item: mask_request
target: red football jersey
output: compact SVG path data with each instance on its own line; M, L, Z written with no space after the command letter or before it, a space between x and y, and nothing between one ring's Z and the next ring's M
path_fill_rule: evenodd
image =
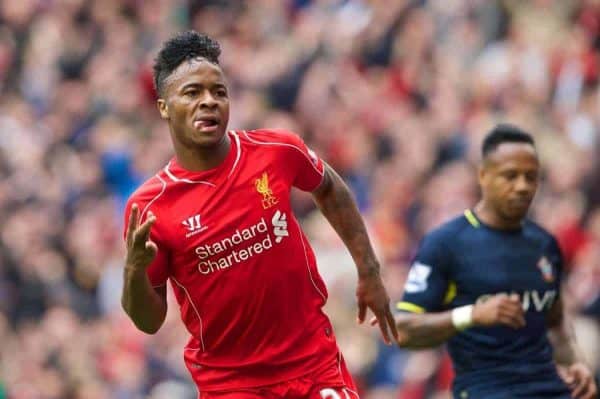
M169 279L180 307L182 318L191 336L184 352L185 362L199 388L206 391L227 390L266 385L288 380L311 372L324 362L336 361L338 351L330 321L322 310L327 298L326 287L317 270L314 254L291 209L290 193L293 186L306 191L315 190L323 180L324 164L295 134L281 131L258 130L254 131L230 131L231 147L227 158L216 168L201 172L191 172L182 168L174 158L158 173L142 185L129 199L125 214L127 222L132 203L138 203L144 219L150 209L158 218L151 232L151 238L159 248L156 259L147 270L153 286L161 286Z

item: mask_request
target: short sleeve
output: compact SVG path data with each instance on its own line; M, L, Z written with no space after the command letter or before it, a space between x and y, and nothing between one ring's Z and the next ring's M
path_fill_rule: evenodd
M147 274L153 287L158 287L166 284L168 277L168 259L167 252L160 238L157 234L156 229L152 229L150 235L150 239L157 244L158 250L156 257L147 269ZM133 202L131 199L126 206L124 215L123 236L126 241L126 239L128 222L131 209ZM142 213L142 224L146 217L146 213ZM138 207L142 204L138 203ZM143 207L139 208L143 210Z
M426 236L421 243L413 262L410 268L405 285L402 301L396 305L397 310L419 313L438 311L443 310L443 303L448 287L448 274L450 259L450 255L443 244L440 239L433 236Z
M324 173L324 163L314 151L307 147L303 140L297 135L293 133L287 133L288 138L293 148L290 149L288 161L293 169L294 175L293 185L301 190L310 192L315 190L322 182Z

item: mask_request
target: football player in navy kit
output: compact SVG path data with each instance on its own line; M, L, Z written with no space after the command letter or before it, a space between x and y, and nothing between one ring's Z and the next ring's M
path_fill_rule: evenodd
M482 198L475 207L427 234L422 241L410 270L402 300L397 305L397 322L400 346L413 349L434 347L446 342L456 373L453 390L456 399L567 398L596 398L597 387L593 377L578 351L571 326L565 321L560 293L562 262L560 250L553 236L526 217L539 183L539 162L533 137L513 125L502 124L495 127L484 139L479 177Z

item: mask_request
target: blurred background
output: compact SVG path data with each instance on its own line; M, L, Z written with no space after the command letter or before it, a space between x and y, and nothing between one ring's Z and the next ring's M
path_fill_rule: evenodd
M124 251L122 240L122 209L128 195L173 155L167 127L155 109L151 65L160 43L173 34L190 27L218 38L223 47L222 64L230 84L232 108L230 129L285 128L295 132L345 177L355 194L378 251L391 299L399 300L410 260L423 233L475 204L478 194L475 175L481 137L500 121L516 123L535 135L544 167L543 182L531 216L557 236L567 259L563 294L581 346L590 363L597 371L600 343L600 104L599 100L600 0L420 0L255 0L251 1L113 0L1 0L0 15L0 398L18 399L193 399L197 395L182 362L182 349L187 337L173 301L166 324L155 337L138 333L119 307ZM443 349L411 353L382 345L377 330L355 324L355 269L343 246L306 194L296 193L293 205L315 248L331 296L327 308L348 363L365 399L446 399L453 372Z

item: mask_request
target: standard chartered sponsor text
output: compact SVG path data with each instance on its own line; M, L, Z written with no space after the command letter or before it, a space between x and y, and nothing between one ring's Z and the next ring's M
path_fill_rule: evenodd
M210 274L230 267L241 262L245 261L254 256L272 248L273 242L268 230L268 225L263 217L261 220L255 224L243 229L238 229L229 237L224 238L216 242L199 246L195 248L195 252L199 259L198 268L199 272L203 274ZM250 243L247 241L255 241Z

